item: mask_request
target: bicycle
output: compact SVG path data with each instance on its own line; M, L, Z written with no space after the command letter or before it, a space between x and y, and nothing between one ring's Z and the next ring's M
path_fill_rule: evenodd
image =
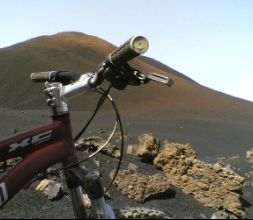
M124 145L123 129L119 113L115 104L109 94L111 87L121 90L125 89L129 85L139 85L148 83L152 80L171 86L174 81L167 77L156 73L144 74L130 66L127 62L147 51L149 44L147 39L141 36L135 36L126 42L107 56L95 73L89 73L81 74L68 71L59 71L37 72L31 74L31 80L35 82L44 82L48 105L52 110L52 122L34 129L17 134L5 139L0 142L0 162L4 164L9 159L18 157L23 159L3 176L0 182L0 208L4 206L22 188L37 175L55 164L61 163L62 167L58 169L64 172L66 183L71 196L74 214L76 218L115 218L115 211L106 202L104 196L104 188L100 179L100 174L96 171L87 169L82 163L85 160L90 158L97 153L109 142L116 130L118 123L119 123L121 134L121 146ZM102 105L106 98L110 99L116 112L116 122L113 131L105 144L94 153L87 158L81 160L77 155L74 142L79 139ZM72 136L71 123L67 102L72 96L91 92L98 92L102 94L95 110L92 116L85 126L74 139ZM87 193L92 202L92 208L89 213L83 206L82 196L84 192ZM102 89L100 86L104 80L107 80L110 84L107 90ZM130 208L125 212L136 211ZM120 160L124 152L121 150ZM115 172L114 180L118 173ZM160 214L163 212L156 212Z

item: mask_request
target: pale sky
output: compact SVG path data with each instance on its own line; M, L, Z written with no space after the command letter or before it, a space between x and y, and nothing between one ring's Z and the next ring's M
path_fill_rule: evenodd
M0 49L42 35L50 35L65 31L76 31L97 36L108 41L117 46L135 35L143 35L149 40L150 48L144 55L151 57L184 74L201 84L208 87L234 96L253 101L253 0L0 0Z

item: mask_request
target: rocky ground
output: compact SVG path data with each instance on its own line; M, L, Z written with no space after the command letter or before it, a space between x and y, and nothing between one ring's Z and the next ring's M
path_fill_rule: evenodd
M210 131L203 125L207 122L198 120L191 125L188 120L174 120L146 121L144 117L138 117L139 123L135 123L138 118L124 118L126 146L122 167L115 182L109 191L108 202L117 208L128 206L142 206L156 208L169 213L172 218L180 219L189 218L199 219L208 218L232 218L236 216L242 218L253 218L253 211L251 205L253 201L252 172L252 153L250 143L242 146L239 151L236 147L228 148L223 136L224 149L218 148L222 143L215 140L204 148L204 140L201 144L200 139L202 140L201 129L209 132L209 142L213 129L220 132L219 137L224 132L221 128L225 126L217 123L215 128L215 122L209 123ZM45 177L38 179L27 188L20 191L0 212L0 218L73 218L71 203L68 193L65 191L62 176L48 175L47 178L61 184L62 188L57 186L62 193L58 196L50 199L43 191L43 187L39 190L38 186ZM2 137L27 129L42 122L48 121L49 112L32 111L14 112L8 111L3 114L1 133ZM105 187L109 185L112 174L117 164L119 136L117 136L104 154L100 154L90 160L86 165L97 169L101 172ZM87 140L91 146L91 140L100 140L94 137L99 135L101 144L109 132L111 115L103 115L87 130L86 137L93 137ZM81 121L85 121L87 115L83 116L80 112L73 116L74 133L81 128ZM150 146L151 142L155 149L149 149L150 155L145 154L138 146L143 145ZM153 132L155 139L149 139L140 134ZM81 156L87 156L87 151L83 146L78 149ZM120 183L127 182L129 178L131 182L127 191L125 185ZM230 136L230 146L237 142ZM147 188L147 183L157 182L161 184L152 184ZM238 128L232 127L230 133L235 132ZM188 144L181 137L188 137ZM195 131L186 129L195 126ZM162 148L158 150L158 141ZM169 153L164 156L166 148ZM218 146L211 147L215 142ZM143 184L136 185L137 181ZM199 124L200 132L197 132ZM230 199L236 202L232 203ZM109 154L113 154L112 158Z

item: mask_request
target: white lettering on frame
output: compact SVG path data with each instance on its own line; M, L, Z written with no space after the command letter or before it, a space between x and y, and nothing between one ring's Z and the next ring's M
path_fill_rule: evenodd
M13 152L20 148L24 148L30 145L30 144L37 145L42 143L43 142L50 140L52 134L52 130L49 130L43 133L38 134L32 137L25 139L18 143L19 142L14 143L9 146L10 147L9 152Z
M8 195L5 183L3 181L0 185L0 208L8 199Z

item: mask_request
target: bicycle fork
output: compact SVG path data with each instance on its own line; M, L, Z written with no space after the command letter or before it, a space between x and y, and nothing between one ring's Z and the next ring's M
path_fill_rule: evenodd
M70 191L75 217L78 219L92 218L103 219L115 219L115 215L113 210L110 205L105 202L104 195L104 190L103 186L101 182L100 175L97 171L91 171L83 166L79 166L66 170L65 173L67 185ZM89 217L83 204L83 193L87 193L91 201L91 215Z

